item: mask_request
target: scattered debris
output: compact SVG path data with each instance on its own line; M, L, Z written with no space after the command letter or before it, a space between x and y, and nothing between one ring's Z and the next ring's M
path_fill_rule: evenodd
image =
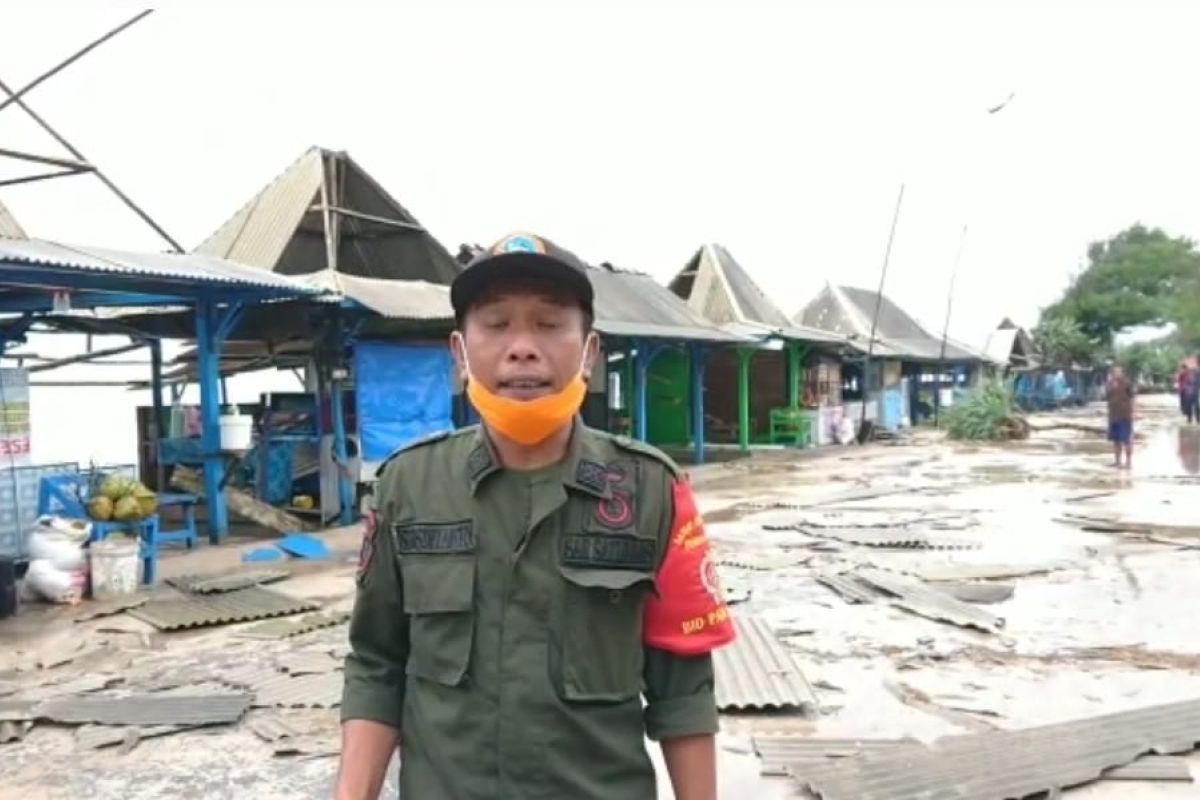
M278 619L252 626L238 632L238 636L257 639L283 639L342 624L350 619L350 612L341 611L309 614L295 619Z
M1069 568L1068 564L970 564L946 563L921 565L914 568L914 572L922 579L928 582L994 580L1011 579L1045 574Z
M296 756L306 759L311 759L337 756L341 752L338 742L330 737L317 737L313 736L302 738L287 738L277 742L273 754L278 757Z
M719 555L717 561L719 565L756 571L767 571L786 568L808 564L812 557L806 554L790 552L783 549L777 548L772 550L742 551Z
M273 713L255 713L249 717L246 724L255 735L269 743L277 743L285 740L294 739L300 736L300 732L278 715Z
M32 729L34 722L30 720L16 721L7 721L0 721L0 744L5 744L21 741L28 733Z
M1131 519L1115 515L1101 517L1090 515L1068 513L1056 519L1055 521L1077 526L1085 530L1099 532L1122 532L1148 535L1179 536L1200 536L1200 525L1194 523L1178 524Z
M882 749L850 759L804 767L796 779L824 800L920 800L931 797L958 797L982 800L1001 800L1055 792L1102 778L1106 770L1129 764L1153 750L1166 753L1191 751L1200 737L1200 699L1020 730L1001 730L943 738L927 748Z
M322 673L295 677L285 674L277 674L269 679L253 684L254 697L253 706L257 708L266 707L275 707L298 708L303 707L326 708L336 707L340 705L345 677L339 672Z
M875 601L880 595L876 590L856 579L852 572L835 573L826 571L819 571L814 574L815 580L841 595L848 603L855 604L870 603Z
M139 607L147 602L149 598L145 596L134 595L126 597L120 597L107 601L91 603L85 607L83 611L74 617L74 622L79 623L118 614L133 608Z
M942 719L954 725L976 732L993 730L996 726L992 723L976 719L973 715L980 712L961 708L953 708L937 701L925 692L904 682L884 681L884 688L903 704ZM999 717L998 713L987 709L986 716Z
M788 525L763 525L766 530L794 530L815 538L830 539L844 543L875 548L902 549L950 550L978 549L979 544L955 539L933 539L924 534L912 532L902 528L896 530L864 528L812 528L798 524Z
M933 587L943 591L960 601L977 604L991 604L1007 601L1015 595L1015 585L1002 583L959 582L942 582Z
M279 661L279 666L293 676L308 674L318 674L332 672L342 668L343 663L325 652L298 652L283 656Z
M724 585L724 600L727 605L733 605L749 601L751 597L752 593L751 589L741 586L736 586Z
M1182 782L1192 783L1193 779L1187 760L1178 756L1166 755L1146 755L1127 765L1107 770L1101 776L1107 780Z
M761 774L765 776L791 776L801 779L806 765L823 764L830 760L854 758L869 752L890 751L897 748L924 749L925 745L914 739L829 739L811 738L794 735L758 735L753 737L753 749L761 760Z
M233 623L293 614L316 609L316 604L256 586L220 594L183 596L176 599L152 601L127 613L165 631Z
M734 615L733 619L738 636L733 643L713 652L717 709L726 710L808 708L815 707L817 699L797 664L776 638L763 619L751 615Z
M95 723L105 725L198 725L232 723L238 720L250 706L251 697L241 693L186 696L165 696L161 694L147 694L118 697L71 697L48 701L38 705L34 713L37 718L60 723Z
M286 579L291 573L286 570L278 569L274 570L255 570L231 574L185 575L166 579L167 583L183 591L202 594L223 593Z
M1004 626L1003 619L974 607L928 585L918 579L876 569L865 568L858 571L858 577L891 596L889 600L893 605L934 620L948 622L964 627L974 628L987 633L996 633Z
M123 754L127 753L143 740L167 735L193 729L197 726L175 725L162 725L142 727L87 724L77 728L75 735L75 750L96 750L119 745Z
M225 487L224 494L228 507L231 512L262 526L283 533L305 529L309 527L304 521L296 517L257 499L247 492L234 487ZM171 483L184 491L201 499L205 497L204 484L201 476L196 470L178 465L172 471Z

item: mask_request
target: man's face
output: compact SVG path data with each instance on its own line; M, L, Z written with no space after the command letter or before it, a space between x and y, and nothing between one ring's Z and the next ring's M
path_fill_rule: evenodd
M452 349L460 375L466 380L468 361L471 377L491 392L515 400L527 401L562 390L581 370L585 376L589 374L598 351L598 340L585 330L584 312L572 298L559 296L547 289L516 285L498 287L488 292L469 308L463 319L461 334L452 336ZM460 338L466 353L466 361L453 341Z
M1111 376L1114 381L1119 380L1123 377L1123 368L1118 366L1114 366L1111 371Z

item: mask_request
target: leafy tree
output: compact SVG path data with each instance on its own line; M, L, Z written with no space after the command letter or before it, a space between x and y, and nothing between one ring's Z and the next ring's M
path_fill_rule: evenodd
M1184 355L1184 349L1167 341L1133 343L1119 349L1117 353L1117 360L1125 369L1131 379L1141 383L1164 387L1172 385L1177 368Z
M1062 298L1043 312L1043 321L1051 318L1074 320L1086 338L1106 349L1111 348L1116 334L1131 327L1175 323L1193 330L1200 337L1200 299L1195 295L1200 286L1200 256L1193 242L1185 238L1172 238L1160 229L1135 225L1107 241L1094 243L1088 248L1088 265L1074 279Z
M1044 313L1042 319L1032 332L1034 341L1045 363L1049 366L1069 366L1073 364L1089 364L1099 359L1103 353L1103 349L1086 335L1081 326L1073 319L1067 316L1048 316Z

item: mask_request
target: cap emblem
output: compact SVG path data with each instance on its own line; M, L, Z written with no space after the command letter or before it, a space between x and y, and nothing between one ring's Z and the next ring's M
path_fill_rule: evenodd
M525 234L516 234L501 240L493 249L494 254L523 252L530 253L545 254L546 249L544 243L537 237Z

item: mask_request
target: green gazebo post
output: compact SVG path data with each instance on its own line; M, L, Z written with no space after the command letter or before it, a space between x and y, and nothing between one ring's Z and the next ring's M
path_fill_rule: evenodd
M739 348L737 352L738 362L738 438L739 446L742 451L748 451L750 443L750 361L754 354L753 350L746 348Z

